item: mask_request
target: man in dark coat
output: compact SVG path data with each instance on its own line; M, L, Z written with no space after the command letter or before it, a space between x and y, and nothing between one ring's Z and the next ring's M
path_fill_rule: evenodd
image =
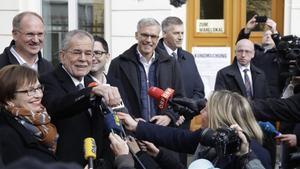
M87 76L91 68L93 55L93 37L87 32L79 30L74 30L66 34L62 49L60 53L60 58L61 64L53 71L40 77L40 81L45 87L44 96L42 102L50 113L53 122L56 126L59 134L57 149L57 154L58 160L69 162L76 162L84 167L87 163L84 158L83 147L83 142L85 138L92 137L95 139L97 147L97 159L103 158L106 168L112 168L113 160L113 155L109 147L108 136L104 134L104 129L103 114L99 107L92 106L91 99L92 95L102 97L109 106L114 106L122 102L117 88L115 87L99 84L94 87L88 86L93 81L90 76Z
M242 39L237 43L236 48L236 58L232 64L218 71L215 86L215 90L220 90L224 89L239 93L243 96L247 97L248 99L259 98L265 98L269 96L266 78L264 72L259 69L249 62L254 56L254 47L251 41L246 39ZM249 81L248 82L250 83L247 91L246 80L247 77Z
M108 73L108 77L119 79L127 95L121 97L124 98L130 103L127 106L130 114L137 118L142 118L147 121L152 121L157 124L166 126L173 122L173 125L177 120L178 116L173 111L169 110L159 111L157 107L154 99L149 97L147 93L148 88L152 86L158 87L164 90L167 88L171 88L175 89L175 96L183 96L184 93L179 67L175 59L171 58L166 52L156 48L158 41L160 29L160 24L155 19L149 18L139 20L137 32L135 34L138 43L134 45L111 62Z
M37 71L41 74L51 71L53 68L50 62L49 62L41 56L41 49L43 48L44 40L44 26L43 19L37 14L33 12L22 12L14 17L12 24L13 28L12 33L14 38L8 48L7 46L0 56L0 68L4 67L4 66L12 64L16 64L25 65Z
M182 49L182 46L184 34L184 28L182 20L178 17L170 16L163 20L162 24L162 28L163 38L161 38L158 44L158 48L159 48L167 52L170 56L175 57L180 66L181 76L184 86L186 97L196 99L204 98L205 95L204 90L204 86L201 78L195 63L195 60L193 55L187 51ZM193 118L191 115L189 119L185 118L184 123L179 127L189 129L191 119ZM181 154L181 161L186 165L187 158L186 154ZM189 116L184 116L187 117Z
M272 19L268 18L265 24L269 27L263 34L262 43L261 45L257 44L254 44L255 53L254 57L251 62L254 65L260 69L265 73L268 84L269 91L270 93L270 97L276 98L280 98L285 84L285 80L284 77L280 76L280 71L279 60L280 54L276 48L279 42L280 35L278 33L276 29L276 23ZM246 27L241 30L238 36L237 41L244 39L249 39L251 31L256 27L257 23L254 15L247 23Z

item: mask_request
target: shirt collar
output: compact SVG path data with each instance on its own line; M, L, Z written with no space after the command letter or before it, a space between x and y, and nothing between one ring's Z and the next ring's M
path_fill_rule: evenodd
M177 48L173 51L172 49L167 46L165 42L163 42L163 44L166 50L170 56L174 56L172 54L174 51L178 56L177 50L178 52L178 48Z
M152 54L150 61L149 59L149 63L145 58L142 54L141 54L139 50L137 49L138 54L139 56L139 60L143 63L152 64L155 60L155 52L153 52L153 56Z
M38 63L39 58L37 57L34 63L34 64L31 65L26 62L17 52L15 49L15 45L11 47L10 50L10 51L17 60L20 65L24 65L33 69L37 71L38 71L38 66L37 61Z
M237 62L238 66L240 71L242 71L246 69L250 70L250 62L247 66L243 66Z
M85 87L84 80L84 76L81 81L80 81L72 76L65 68L63 64L62 67L67 73L71 78L75 86L78 86L76 85L81 84Z

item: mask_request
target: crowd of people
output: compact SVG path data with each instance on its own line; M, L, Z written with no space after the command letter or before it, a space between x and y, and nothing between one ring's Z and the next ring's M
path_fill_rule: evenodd
M255 15L239 33L235 51L235 57L232 64L218 71L214 91L205 99L204 86L192 54L182 48L184 33L183 23L180 18L171 16L164 19L161 24L153 18L144 18L138 21L135 36L137 43L112 60L106 73L107 64L111 59L107 42L102 37L94 36L83 30L71 30L65 36L58 54L60 62L55 68L50 62L43 58L41 52L45 38L45 26L42 17L33 12L22 12L14 17L12 23L13 28L12 32L13 40L0 56L0 168L32 168L33 164L41 168L82 168L87 166L88 162L84 155L83 143L85 138L91 137L95 139L94 146L95 152L94 168L103 169L140 169L187 169L187 153L194 154L195 159L203 158L209 160L218 168L231 169L273 169L275 164L275 139L286 143L290 148L299 145L297 132L291 130L276 137L261 129L257 120L273 122L277 120L299 122L300 100L298 94L284 99L280 99L286 80L280 77L280 66L276 60L280 54L277 49L280 36L276 29L276 23L270 18L264 23L267 29L264 33L261 47L249 40L250 34L257 24ZM153 86L163 89L171 88L175 90L173 98L181 98L190 104L182 105L196 114L201 114L201 128L195 131L189 131L190 122L193 116L185 115L184 109L176 110L169 106L163 109L158 107L159 102L148 95L148 89ZM225 139L221 141L222 146L215 143L219 128L232 132L237 138L235 150L227 154ZM107 121L110 114L116 119L109 122L120 123L121 134L117 134L114 128L110 128ZM122 105L124 112L111 111ZM189 107L193 102L200 100L200 105ZM285 93L292 93L286 89ZM162 30L162 39L159 38ZM295 84L294 78L291 84Z

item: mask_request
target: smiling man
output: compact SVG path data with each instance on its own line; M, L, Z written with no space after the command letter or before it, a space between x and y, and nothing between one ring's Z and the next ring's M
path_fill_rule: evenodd
M169 88L175 89L175 96L183 96L183 89L180 71L175 59L169 56L166 52L156 48L158 42L160 30L160 25L154 18L144 18L139 21L137 25L137 30L135 33L135 37L137 41L132 47L116 58L112 60L109 68L108 75L109 77L119 79L123 88L126 92L126 95L121 97L126 99L129 103L127 106L131 115L136 118L141 118L146 121L150 121L160 125L166 126L170 124L175 124L178 117L175 113L170 110L166 110L162 111L158 110L156 103L153 99L148 96L147 92L149 87L154 86L164 89Z
M61 62L55 70L40 77L40 81L45 87L44 97L42 101L49 112L60 136L58 140L57 150L56 154L59 160L67 162L76 162L84 166L88 163L84 160L83 145L84 138L91 137L95 139L97 147L97 157L105 159L105 164L107 168L112 168L113 156L109 147L108 136L104 134L104 130L103 113L98 106L93 106L90 95L102 97L109 106L115 106L121 103L120 95L117 88L115 87L99 84L94 87L88 87L94 80L87 74L90 72L92 65L92 60L94 56L93 48L94 40L91 34L85 31L79 30L74 30L67 33L63 42L62 41L63 46L60 52L60 60Z
M26 11L28 12L23 12L17 15L13 18L12 25L13 29L12 31L13 39L9 47L6 47L4 51L0 56L0 68L1 68L7 65L14 64L18 64L27 66L35 70L40 74L48 72L53 69L51 64L43 58L42 59L41 50L44 44L44 23L42 18L37 13Z
M167 88L175 89L175 93L174 97L180 96L184 96L184 93L179 66L175 59L168 55L168 53L158 48L156 48L158 43L160 30L160 24L154 18L144 18L139 21L137 25L137 31L135 32L135 36L137 43L113 60L110 65L108 73L108 77L118 79L126 93L122 97L129 102L125 103L128 109L130 114L138 120L143 120L164 126L171 125L175 125L179 117L180 116L171 109L159 110L157 106L158 102L156 101L147 94L149 87L154 86L158 87L164 90ZM164 150L170 155L174 156L179 160L179 156L170 151Z

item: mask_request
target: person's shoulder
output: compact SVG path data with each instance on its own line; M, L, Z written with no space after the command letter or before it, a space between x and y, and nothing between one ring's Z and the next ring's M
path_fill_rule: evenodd
M251 71L255 72L262 75L262 76L266 76L265 75L264 71L257 67L253 64L251 64Z

